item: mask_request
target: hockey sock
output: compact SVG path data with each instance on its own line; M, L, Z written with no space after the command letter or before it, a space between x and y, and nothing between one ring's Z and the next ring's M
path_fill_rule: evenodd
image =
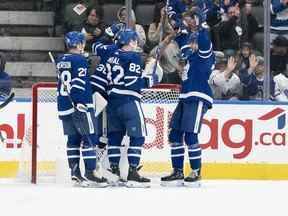
M76 135L69 135L68 137L67 146L66 150L67 154L69 168L71 169L71 174L73 175L74 172L78 172L80 159L80 147L81 137L79 137Z
M108 136L109 143L108 144L108 152L107 150L110 166L119 166L119 165L121 154L120 148L122 140L124 136L125 135L121 132L112 132L114 133L109 133Z
M186 133L185 136L185 142L187 143L188 147L188 151L190 166L192 170L197 172L198 175L200 175L201 165L201 155L202 151L200 146L198 143L198 135L194 133Z
M171 156L172 166L174 169L178 169L183 170L184 158L184 154L185 150L183 144L184 143L170 143L171 152Z
M84 161L85 169L86 170L92 171L96 169L96 144L95 146L96 141L95 140L94 141L95 137L94 135L86 135L88 136L84 136L83 139L82 153L82 157Z
M127 152L129 165L132 167L138 167L138 166L140 162L141 155L142 149L142 147L144 143L145 138L143 137L134 138L136 137L130 137L130 144Z
M177 130L172 129L169 135L169 139L171 151L171 156L172 166L174 169L178 169L183 170L184 161L184 157L185 149L183 145L183 133Z

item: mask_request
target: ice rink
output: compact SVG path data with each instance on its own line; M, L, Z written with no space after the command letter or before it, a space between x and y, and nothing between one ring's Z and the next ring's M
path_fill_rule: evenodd
M76 188L69 185L49 184L43 184L35 185L9 182L4 180L0 180L0 216L26 215L33 216L49 216L94 215L105 216L109 215L138 216L164 216L168 215L203 216L281 216L288 216L288 181L216 181L203 181L201 188L166 188L158 186L157 182L153 184L151 188L145 189L117 188L113 187L107 188Z

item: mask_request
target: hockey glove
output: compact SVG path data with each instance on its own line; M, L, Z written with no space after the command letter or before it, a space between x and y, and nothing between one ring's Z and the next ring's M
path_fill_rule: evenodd
M84 104L78 104L76 105L76 109L73 113L72 116L74 124L76 128L79 133L79 134L83 135L87 135L92 133L94 132L90 132L90 129L89 124L93 124L90 119L90 122L88 118L89 113L88 112L87 113L88 109ZM92 127L94 128L93 125Z

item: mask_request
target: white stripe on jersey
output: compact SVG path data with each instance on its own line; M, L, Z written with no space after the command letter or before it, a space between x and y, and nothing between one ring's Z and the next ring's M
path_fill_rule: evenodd
M194 131L193 132L197 134L199 132L199 128L201 121L200 123L201 119L203 106L203 101L198 101L198 106L196 116L194 127Z
M82 87L78 85L73 84L75 85L72 85L71 89L74 88L75 88L85 91L85 88Z
M78 81L84 85L86 84L86 82L79 78L75 78L71 80L71 82Z
M113 89L109 91L109 95L111 92L122 95L127 95L134 96L138 98L141 98L142 96L142 95L134 91L130 90L123 90L115 88L111 88Z
M146 128L144 119L144 115L141 108L139 101L135 101L136 106L138 111L141 123L141 128L142 136L147 136Z
M71 114L74 112L74 108L69 109L64 111L58 111L58 115L61 116L63 116Z
M102 86L94 82L91 82L91 84L103 90L104 91L105 91L105 87Z
M211 57L212 53L213 55L212 51L209 55L205 56L201 55L198 53L198 56L202 58L206 58L204 59Z
M212 51L212 43L210 43L210 48L207 50L200 50L199 48L199 52L203 54L207 54Z
M92 120L91 116L89 112L86 113L89 127L89 133L92 134L95 132L94 129L93 121Z
M193 96L205 99L206 100L211 103L213 103L213 98L205 94L200 92L192 91L193 92L181 93L179 97L180 98L184 99L192 96Z
M101 82L105 82L103 83L108 84L107 80L104 79L98 76L94 75L91 76L91 77L101 81Z

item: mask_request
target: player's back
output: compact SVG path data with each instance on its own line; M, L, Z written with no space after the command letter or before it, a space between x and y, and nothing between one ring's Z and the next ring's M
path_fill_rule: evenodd
M106 67L108 72L108 76L110 88L109 95L109 100L118 100L122 103L133 100L140 100L141 96L141 89L147 87L146 81L142 77L143 64L139 53L131 51L125 51L118 49L114 54L109 57L106 63Z
M92 101L92 94L91 85L89 81L88 72L88 65L87 61L85 57L79 54L65 54L58 57L56 61L57 73L58 73L57 94L58 113L60 118L67 116L74 112L74 108L72 102L72 100L75 106L78 103L86 104L89 108L93 108Z
M119 48L117 44L106 45L104 44L99 43L98 45L97 43L94 49L94 54L100 57L100 61L96 68L94 73L92 74L90 78L92 86L92 88L93 94L96 91L100 93L103 97L106 97L108 89L109 89L107 77L107 73L106 64L108 58Z

